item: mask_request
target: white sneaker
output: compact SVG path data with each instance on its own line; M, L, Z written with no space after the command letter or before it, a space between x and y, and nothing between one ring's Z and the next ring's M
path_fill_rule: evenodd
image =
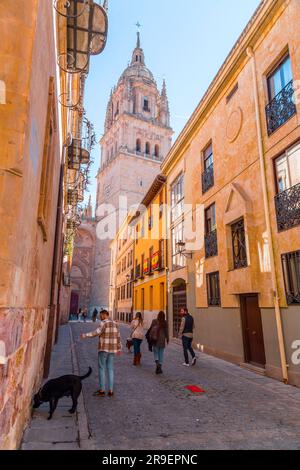
M192 361L192 365L193 367L196 363L197 358L195 356Z
M188 367L191 365L184 363L181 365Z

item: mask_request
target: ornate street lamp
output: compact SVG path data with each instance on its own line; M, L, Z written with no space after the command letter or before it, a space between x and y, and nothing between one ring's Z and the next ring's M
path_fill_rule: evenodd
M176 247L177 253L185 257L186 258L192 259L193 255L193 253L191 252L187 252L186 249L186 243L182 241L178 241L176 244Z

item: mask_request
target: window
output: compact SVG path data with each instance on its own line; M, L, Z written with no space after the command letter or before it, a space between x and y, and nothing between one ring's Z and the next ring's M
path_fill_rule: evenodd
M287 121L292 116L296 113L296 107L293 98L294 93L293 80L290 57L286 56L280 64L267 78L269 103L266 108L266 112L268 133L270 135Z
M152 264L153 252L154 250L152 246L149 250L149 274L152 274Z
M145 147L145 151L146 155L150 155L150 144L151 143L147 142Z
M172 239L172 269L174 270L179 269L186 266L185 257L181 254L179 252L179 250L177 244L180 241L184 241L184 226L183 221L176 226L172 229L171 233Z
M217 256L218 252L217 238L216 219L216 207L214 202L205 212L205 254L206 258Z
M153 227L153 220L152 205L150 205L148 211L148 229L151 231Z
M213 166L213 151L212 144L210 144L203 153L204 163L204 169L206 170L211 167L212 164Z
M164 311L165 309L165 285L164 283L160 283L160 310Z
M278 157L275 161L275 165L277 184L277 188L278 192L286 191L288 189L300 183L300 144L298 144L285 152L282 156Z
M293 80L293 77L291 67L290 57L288 55L275 70L272 74L269 75L267 81L268 81L268 85L269 101L273 100L285 87L287 84Z
M208 234L216 230L216 207L214 202L209 208L205 210L205 228L206 234Z
M43 155L42 169L40 186L40 190L37 221L42 231L44 243L48 238L47 234L48 228L49 203L52 189L53 165L54 158L53 157L53 153L54 139L56 127L55 102L55 91L54 78L51 76L49 83L48 100L48 104L46 122L45 137Z
M285 286L287 301L288 305L295 304L300 304L300 250L295 252L282 255L283 274L284 276Z
M145 255L143 254L142 254L141 259L141 272L142 274L141 276L143 279L144 275L145 259Z
M182 173L175 181L172 186L171 189L171 213L172 221L174 221L178 219L182 214L183 216L184 208L184 176Z
M240 219L240 220L231 226L232 239L233 259L234 270L235 269L243 268L247 266L247 258L246 241L244 223L244 219Z
M150 311L153 311L153 286L150 286Z
M202 174L202 192L203 194L209 190L214 184L214 163L213 148L211 143L203 152L203 163L204 171Z
M155 149L154 154L155 158L159 158L160 154L160 150L159 145L155 145Z
M221 304L220 287L219 276L219 272L215 272L207 275L207 285L208 301L208 305L211 306L220 306Z
M277 195L275 198L275 203L278 228L279 231L290 229L300 224L300 208L299 204L300 196L300 144L297 144L275 160L275 168L277 191Z
M139 139L137 139L136 144L136 150L137 152L141 152L141 140Z
M146 112L150 112L149 104L149 100L148 98L144 98L143 101L143 110Z
M159 195L159 218L161 219L163 216L164 210L163 193L164 190L162 190Z
M160 259L160 269L164 269L165 267L165 243L163 239L159 241Z

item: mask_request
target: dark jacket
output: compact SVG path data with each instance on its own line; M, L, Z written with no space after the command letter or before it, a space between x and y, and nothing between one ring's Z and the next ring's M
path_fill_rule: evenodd
M167 343L169 342L169 338L168 325L166 321L164 327L160 328L157 319L154 319L147 333L146 334L146 338L148 342L150 352L151 351L153 346L160 348L165 348ZM150 334L154 332L155 332L154 336L157 338L156 341L153 341L153 335Z

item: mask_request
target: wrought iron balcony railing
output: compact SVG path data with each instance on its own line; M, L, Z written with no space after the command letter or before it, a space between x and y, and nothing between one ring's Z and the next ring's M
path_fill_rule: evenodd
M100 54L103 50L106 44L108 28L108 20L105 1L103 7L92 0L54 0L54 6L58 14L66 18L67 24L67 51L59 56L59 66L65 71L71 73L88 73L89 67L90 56Z
M137 280L141 278L141 265L137 265L135 269L135 280Z
M217 234L217 230L215 230L205 235L205 254L206 258L213 257L218 255L218 251Z
M266 107L266 113L268 133L270 135L274 132L293 116L296 112L296 107L293 99L294 95L293 80L291 80L273 99Z
M214 166L212 163L205 171L202 175L202 192L203 194L209 190L210 188L214 186Z
M294 227L300 225L300 184L298 184L278 194L275 198L275 203L276 209L278 230L281 231L289 229Z

